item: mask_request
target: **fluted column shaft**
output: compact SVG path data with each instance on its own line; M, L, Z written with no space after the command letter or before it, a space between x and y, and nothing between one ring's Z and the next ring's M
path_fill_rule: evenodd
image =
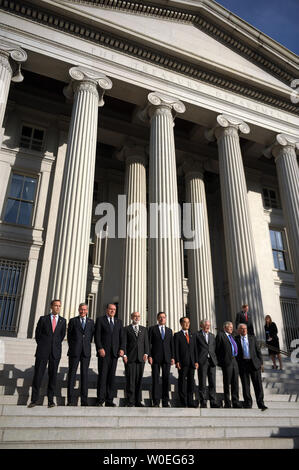
M2 135L1 128L2 130L3 123L11 81L20 82L24 79L20 72L20 64L27 60L27 55L25 51L19 47L10 44L5 41L1 40L0 43L0 135Z
M164 311L167 315L167 324L175 330L179 330L179 319L183 314L182 275L180 238L180 225L178 205L177 179L174 134L173 129L174 125L173 110L177 112L185 112L184 104L173 98L157 93L151 93L148 98L150 103L151 125L149 172L149 198L151 204L157 204L164 208L161 216L156 219L155 239L150 233L150 257L149 324L155 324L157 312ZM151 233L153 228L151 225Z
M92 210L94 171L95 167L99 101L104 89L112 88L111 81L103 75L80 67L74 67L69 70L73 82L65 89L65 93L68 98L74 91L74 100L68 138L68 142L59 210L57 220L57 226L51 278L49 289L52 298L59 298L62 302L62 310L64 317L68 318L74 316L78 309L78 305L86 300L86 289L90 233ZM102 90L99 96L98 89Z
M125 187L125 194L127 198L127 233L124 242L121 306L121 316L126 326L131 323L131 313L139 311L141 318L141 324L146 325L146 295L147 285L146 281L147 269L147 225L146 202L146 161L143 149L124 149L126 162Z
M277 145L273 148L273 152L275 159L282 205L286 225L289 247L294 271L297 294L299 299L299 254L298 250L299 244L299 173L296 152L299 148L299 139L294 139L279 133L277 137Z
M239 138L239 131L246 134L250 131L249 126L241 121L221 114L217 119L219 126L215 132L218 141L219 159L219 168L224 226L229 287L232 320L234 321L236 314L244 303L249 304L250 310L253 314L253 321L256 335L262 339L264 333L263 329L264 317L260 286L249 211L247 195L247 189Z
M189 297L188 301L190 309L191 330L199 330L200 324L200 320L207 319L211 322L211 331L215 331L216 324L214 291L210 241L208 218L203 172L190 170L185 171L186 187L186 202L191 204L191 225L192 229L195 233L193 245L195 246L187 250L188 262L188 277Z

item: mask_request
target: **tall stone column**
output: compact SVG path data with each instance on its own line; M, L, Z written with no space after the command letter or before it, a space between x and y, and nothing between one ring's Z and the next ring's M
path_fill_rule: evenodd
M183 314L183 289L181 252L180 241L181 237L178 201L176 159L173 126L174 128L174 113L182 113L186 110L184 104L177 99L161 93L155 92L148 95L150 105L147 110L151 120L150 154L149 167L149 198L151 212L150 227L149 258L150 267L149 298L149 324L156 324L156 316L159 311L164 311L167 315L167 323L174 330L179 330L179 319Z
M146 165L147 159L144 148L131 142L124 147L118 157L126 161L125 186L125 194L127 198L127 230L124 242L122 279L121 308L121 317L126 325L130 324L131 320L131 313L137 311L141 314L141 324L145 325L147 320L146 316L147 264L147 223L146 200Z
M25 51L18 46L15 46L1 39L0 42L0 145L1 147L3 133L2 129L3 123L11 81L15 82L19 82L23 81L23 77L20 71L21 64L27 60L27 55Z
M264 333L264 316L258 271L248 204L246 183L239 138L239 132L247 135L250 131L249 126L237 118L221 114L217 118L218 125L214 132L218 142L219 160L219 168L224 229L228 272L229 290L231 309L231 318L234 323L236 314L244 303L248 303L250 311L253 312L253 320L256 336L263 339Z
M65 95L70 98L74 95L74 100L68 138L68 142L58 215L56 223L55 247L53 256L51 280L49 287L49 295L53 298L59 298L62 302L62 310L64 317L69 318L76 314L79 303L86 301L86 288L90 234L92 211L93 188L96 153L98 118L98 106L103 104L103 98L104 90L112 88L112 84L109 78L99 72L81 67L72 67L69 72L72 80L64 90Z
M298 249L299 245L299 172L296 152L299 150L299 138L295 138L284 134L277 134L276 141L271 151L275 158L277 173L279 184L280 194L285 221L290 252L294 271L297 295L299 300L299 253Z
M185 242L188 258L188 276L189 298L191 329L195 331L199 329L200 320L207 319L211 321L211 329L214 333L216 327L215 304L212 266L209 229L208 217L203 172L204 174L202 163L190 160L183 165L183 169L185 174L186 190L186 202L191 205L191 230L194 231L194 237L192 242L189 241Z

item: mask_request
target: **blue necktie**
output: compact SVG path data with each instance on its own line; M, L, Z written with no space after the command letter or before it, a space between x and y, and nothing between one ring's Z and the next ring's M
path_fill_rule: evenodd
M165 336L164 326L161 327L161 332L162 340L164 340Z
M244 358L248 358L249 354L248 348L248 344L245 339L245 337L242 337L243 347L243 354Z
M238 349L237 345L232 336L233 335L228 335L230 342L232 346L232 351L233 357L236 357L238 353Z
M86 322L86 320L84 316L82 319L82 329L85 330Z

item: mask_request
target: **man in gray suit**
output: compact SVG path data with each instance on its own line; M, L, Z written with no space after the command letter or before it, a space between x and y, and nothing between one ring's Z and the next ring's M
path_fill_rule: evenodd
M201 408L207 408L206 385L207 379L208 377L210 408L218 408L221 406L217 403L216 392L216 367L217 363L216 350L216 343L215 336L210 331L210 321L206 319L200 322L201 330L197 334L196 342L197 346L197 353L199 368L198 367L199 394L200 404Z
M145 363L147 360L149 352L149 343L147 329L140 325L140 312L133 312L131 315L132 324L124 328L124 337L125 353L123 358L125 366L126 378L126 384L127 406L132 407L135 405L137 407L143 407L142 400L142 380Z

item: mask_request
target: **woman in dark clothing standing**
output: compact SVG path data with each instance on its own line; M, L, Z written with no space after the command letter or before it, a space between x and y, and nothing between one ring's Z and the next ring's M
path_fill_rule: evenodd
M280 352L279 339L277 335L278 332L276 324L272 320L271 316L269 315L268 314L265 318L265 324L266 344L278 350L276 351L269 348L268 349L269 354L272 360L273 364L272 369L277 369L278 368L276 364L276 356L277 356L280 366L280 370L282 370L283 369L282 364L282 360Z

